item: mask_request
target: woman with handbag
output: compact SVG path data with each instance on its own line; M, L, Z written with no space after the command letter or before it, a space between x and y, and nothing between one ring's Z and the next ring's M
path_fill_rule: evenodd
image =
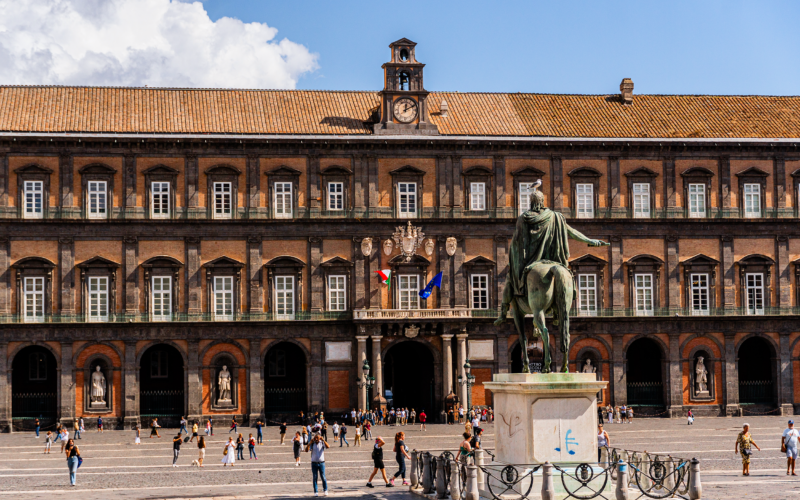
M223 467L229 464L233 467L235 463L236 457L236 445L233 441L233 437L229 437L224 449L224 457L222 461Z
M750 458L752 453L751 449L751 445L756 447L760 451L761 451L760 447L752 440L752 437L749 432L749 424L745 423L743 426L743 431L738 435L735 447L735 453L740 453L742 458L743 470L743 476L749 476L750 474L749 467L750 469Z

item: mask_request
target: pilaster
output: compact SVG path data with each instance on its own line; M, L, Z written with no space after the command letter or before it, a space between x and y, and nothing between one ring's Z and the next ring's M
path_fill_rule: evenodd
M68 153L63 153L59 155L59 175L60 205L62 209L69 209L74 206L73 187L73 156Z
M264 372L263 359L260 348L260 338L250 339L249 350L248 383L249 421L251 426L258 420L264 418L264 406L265 402L264 387Z
M11 314L11 280L10 259L9 249L10 245L10 241L8 237L0 236L0 314Z
M59 240L59 264L60 286L60 295L59 314L70 315L75 313L75 259L74 241L72 237L61 237Z
M507 236L495 236L494 241L494 250L496 266L495 292L495 306L499 308L501 303L508 275L509 267L509 256L508 249L509 241Z
M260 159L258 154L247 154L247 210L249 219L255 217L259 210L260 200Z
M777 273L778 283L779 287L777 293L777 306L781 308L791 308L791 266L789 254L789 244L787 235L781 235L776 237Z
M727 156L721 156L718 161L719 163L720 200L722 201L722 209L731 209L731 183L730 162L730 158Z
M786 331L779 334L780 341L780 345L779 404L782 415L793 415L794 402L793 385L793 372L791 358L791 345L790 332Z
M454 288L455 308L467 308L468 291L466 271L463 266L466 259L465 245L465 241L463 237L457 237L457 247L455 255L453 257L453 267L455 290Z
M613 399L612 404L616 406L626 404L627 402L627 384L625 371L624 350L624 340L622 334L612 334L612 389Z
M321 266L322 260L322 238L318 237L309 237L309 272L311 284L311 303L310 308L312 312L320 312L324 310L324 274Z
M262 313L264 310L263 275L262 248L262 239L260 235L252 235L247 238L248 250L248 259L247 266L248 272L247 276L248 296L248 309L251 314Z
M323 377L324 343L322 340L311 340L311 377L310 381L311 393L311 398L309 412L311 414L319 411L323 411L325 402L325 394L327 389L321 382Z
M735 333L724 333L725 352L724 369L725 391L724 398L726 416L741 416L741 411L739 404L738 375L735 337Z
M667 302L666 306L671 310L678 310L681 306L680 272L679 253L679 244L678 237L674 235L668 235L666 239L667 252L666 275L668 285Z
M461 157L457 156L455 157L450 157L452 164L452 176L450 180L453 194L453 206L454 210L464 210L464 206L462 181L462 161Z
M612 307L615 311L624 309L625 305L624 275L622 257L622 238L619 236L613 236L609 239L611 244L609 248L610 260L610 271L612 299Z
M190 420L200 420L202 416L202 394L201 365L199 357L199 340L193 339L189 339L187 347L187 368L186 372L187 378L187 418Z
M187 311L189 315L198 315L202 314L202 308L203 298L201 279L201 238L194 236L185 238L186 252L186 269L187 295Z
M358 237L353 237L353 247L352 251L354 266L354 276L352 286L354 297L354 309L366 309L368 305L366 299L369 287L367 276L368 270L366 268L369 255L365 255L361 248L364 243L364 238ZM370 254L372 244L369 245Z
M4 153L0 153L0 208L8 207L8 202L9 178L8 155Z
M351 159L354 174L353 183L353 195L355 216L363 216L366 210L366 204L365 187L369 184L368 167L366 157L362 155L354 155Z
M676 190L676 175L674 158L665 158L663 161L664 189L664 198L666 201L666 206L669 212L674 212L674 209L677 208Z
M124 168L123 181L124 194L123 197L124 210L126 217L130 217L135 213L137 200L137 196L136 155L132 154L124 154L123 159Z
M448 309L453 307L454 303L453 290L454 286L453 282L452 261L452 257L446 252L446 236L441 236L437 237L438 249L437 253L439 261L438 269L442 274L442 282L437 294L438 302L437 306L442 309Z
M506 174L505 156L495 156L493 159L494 183L495 187L495 206L500 209L507 207L505 190Z
M308 183L307 187L308 191L308 204L312 217L319 213L321 204L320 175L320 163L318 155L309 155L307 158L307 167Z
M375 237L373 243L371 253L369 260L369 273L366 281L368 289L367 290L369 306L370 309L381 309L381 284L379 275L377 273L380 269L380 253L382 250L382 241L380 237Z
M607 161L608 175L608 188L611 210L612 208L612 214L619 212L624 212L624 207L621 206L621 198L620 187L621 183L620 172L620 163L618 157L609 157Z
M550 187L551 188L552 210L556 212L561 212L563 209L563 175L562 158L553 156L555 157L551 157L550 164L552 176Z
M778 209L786 209L786 184L785 161L784 157L776 157L774 160L774 194Z
M12 432L12 411L11 388L11 371L9 366L8 353L8 342L0 342L0 432Z
M61 343L61 364L59 372L60 386L59 394L60 400L60 423L71 425L75 415L75 377L73 364L72 360L73 356L73 347L71 341Z
M138 239L134 236L127 236L123 238L124 258L123 270L125 291L124 297L125 299L124 307L125 313L131 315L139 313L139 299L138 278L139 274L138 261Z
M136 340L125 340L125 346L123 368L123 394L124 428L131 429L135 427L139 420L139 394L136 358Z
M199 207L199 169L197 155L186 155L184 162L185 178L185 194L187 213L191 215L194 212L203 213L203 209Z
M366 157L368 174L368 201L369 211L374 214L377 214L379 210L379 203L381 194L379 188L379 174L378 161L376 156L370 155Z
M669 378L668 382L669 414L672 418L683 416L683 384L680 345L680 337L677 333L669 335L669 368L668 372Z
M722 269L723 285L723 305L726 309L735 307L735 274L734 251L733 247L734 243L732 236L721 236Z

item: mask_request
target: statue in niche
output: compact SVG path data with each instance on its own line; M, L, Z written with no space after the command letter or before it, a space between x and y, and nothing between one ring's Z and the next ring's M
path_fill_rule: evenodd
M700 355L697 359L695 370L695 381L696 391L698 395L703 394L707 394L708 392L707 378L708 372L704 364L704 357Z
M586 358L582 371L582 373L596 373L596 368L597 367L592 364L591 358Z
M106 406L105 396L106 392L106 379L101 370L101 366L98 365L91 378L91 406Z
M219 393L218 404L223 403L231 403L231 373L227 370L227 366L223 365L222 369L219 374L218 379Z

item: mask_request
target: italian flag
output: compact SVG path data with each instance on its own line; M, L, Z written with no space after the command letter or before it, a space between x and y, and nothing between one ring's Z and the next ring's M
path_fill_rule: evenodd
M375 271L379 276L383 284L388 285L390 285L391 277L391 271L388 269L383 269L385 270Z

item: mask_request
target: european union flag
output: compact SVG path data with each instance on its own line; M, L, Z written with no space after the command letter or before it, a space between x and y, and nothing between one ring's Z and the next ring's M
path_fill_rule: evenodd
M427 285L424 289L419 292L419 296L424 299L427 299L432 293L434 286L441 287L442 276L443 272L439 272Z

